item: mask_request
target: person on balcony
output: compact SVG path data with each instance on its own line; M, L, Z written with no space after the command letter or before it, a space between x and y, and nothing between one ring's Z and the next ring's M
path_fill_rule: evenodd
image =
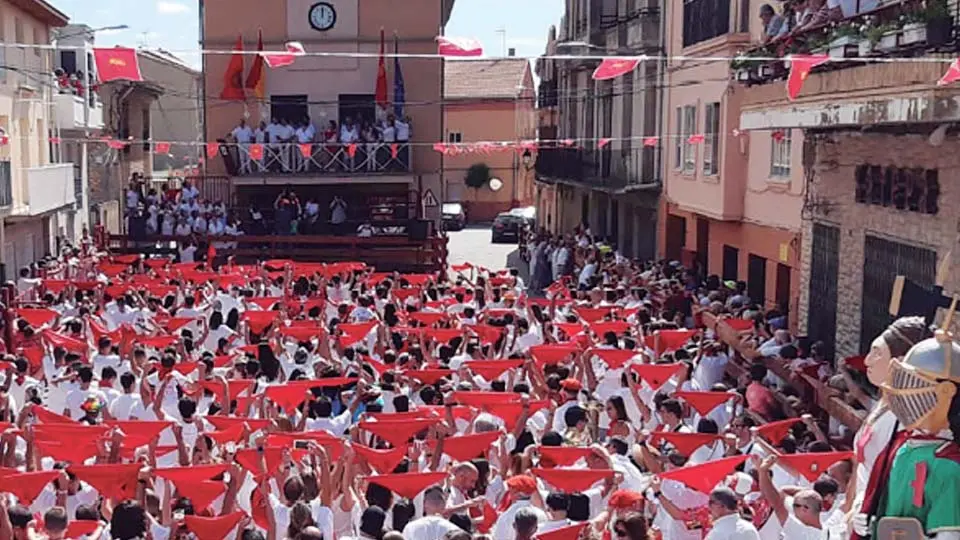
M409 144L411 137L411 118L408 116L403 119L398 119L395 121L396 137L396 141L400 146L398 154L398 159L405 170L409 168Z
M253 139L253 132L247 124L245 119L241 119L240 124L230 133L238 145L241 165L240 168L240 174L248 173L252 173L251 166L251 161L249 151L249 146Z
M366 171L371 172L377 171L377 149L380 145L380 133L373 123L365 122L362 131L362 140L364 144Z
M360 139L360 134L358 126L356 125L351 117L346 117L340 129L340 143L345 146L358 143ZM345 151L345 163L347 163L348 169L351 171L355 170L355 157L350 157Z
M784 24L784 20L782 16L778 14L770 4L764 4L760 7L759 16L763 24L763 31L762 42L767 43L776 38L780 35L780 31Z
M311 144L311 156L312 154L312 146L315 141L316 135L316 131L309 117L305 117L301 124L297 128L295 134L298 144L302 145L307 144ZM309 169L310 157L304 157L298 147L293 153L293 155L298 165L297 170L301 172L305 172Z
M282 134L283 130L280 122L274 117L265 129L268 141L269 159L266 164L268 169L274 169L271 165L279 162L281 170L286 170L286 163L283 158L284 152L282 141Z

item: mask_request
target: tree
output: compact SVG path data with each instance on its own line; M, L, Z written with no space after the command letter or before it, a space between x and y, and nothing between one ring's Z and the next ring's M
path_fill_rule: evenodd
M484 163L476 163L467 170L465 178L465 184L470 187L475 189L479 189L487 185L491 178L491 169Z

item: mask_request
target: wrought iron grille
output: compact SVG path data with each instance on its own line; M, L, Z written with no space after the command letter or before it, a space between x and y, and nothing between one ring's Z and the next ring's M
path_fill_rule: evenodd
M936 271L936 252L925 248L867 235L865 240L861 332L860 346L862 352L867 352L872 341L894 320L889 314L889 305L893 284L897 275L903 275L921 286L933 287Z
M831 355L834 350L836 335L836 314L838 299L839 253L839 241L840 231L837 227L821 224L814 224L813 229L808 308L807 334L814 340L819 340L826 344Z

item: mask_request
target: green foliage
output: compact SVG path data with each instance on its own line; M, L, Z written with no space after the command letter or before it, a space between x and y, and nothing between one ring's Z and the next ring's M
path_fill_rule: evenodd
M465 184L470 187L475 189L479 189L487 185L492 176L491 169L484 163L476 163L467 170L465 178Z

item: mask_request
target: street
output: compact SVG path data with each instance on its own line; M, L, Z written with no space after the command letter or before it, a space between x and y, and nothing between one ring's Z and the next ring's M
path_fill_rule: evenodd
M520 260L516 243L491 244L491 232L490 225L469 225L463 230L448 233L450 238L448 263L452 265L468 262L493 270L497 270L509 267L516 267L520 269L521 277L526 280L528 278L526 264Z

